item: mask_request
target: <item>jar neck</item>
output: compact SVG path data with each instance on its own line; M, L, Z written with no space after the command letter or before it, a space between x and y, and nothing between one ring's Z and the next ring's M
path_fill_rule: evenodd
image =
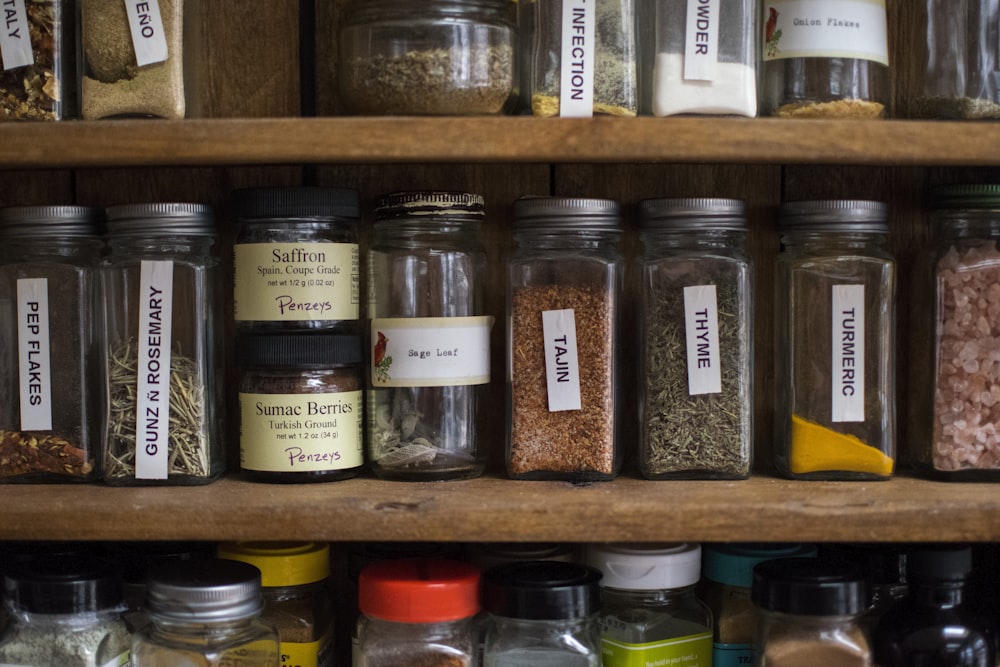
M648 252L675 250L730 251L736 250L742 253L746 251L746 233L726 230L704 231L674 231L648 230L641 233L641 238Z
M966 581L949 581L927 582L911 579L909 583L909 597L914 601L921 604L945 608L957 606L963 604L965 600L965 591Z
M789 249L801 248L806 250L823 248L828 249L880 249L884 246L886 239L886 234L863 232L813 232L794 230L782 232L781 243Z
M501 0L360 0L350 5L345 18L347 23L354 25L388 19L398 19L401 12L418 19L467 19L486 20L504 23L513 22L511 3Z
M535 230L520 230L514 232L514 239L520 248L527 249L562 250L585 249L593 249L609 247L617 248L620 238L620 234L616 232L606 232L587 230L561 230L554 232Z
M1000 211L972 211L964 210L962 211L939 211L934 214L936 225L936 234L943 239L994 238L1000 237Z
M113 621L119 617L121 609L116 608L102 610L86 611L68 614L46 614L36 613L20 610L11 610L11 616L18 624L39 629L61 630L68 631L79 630Z
M209 257L211 247L214 241L214 237L198 236L180 236L132 237L110 237L108 243L112 256L181 255L185 255L193 257Z
M203 620L180 620L161 616L150 612L150 618L153 629L159 634L189 641L195 639L234 635L254 630L258 622L258 616L234 620L207 622Z
M673 604L679 601L686 600L694 597L695 585L667 589L658 589L650 590L607 588L602 589L605 599L614 600L645 606L664 606Z
M481 222L477 220L461 220L435 217L430 219L419 219L397 218L376 223L374 229L374 241L375 245L384 244L405 247L416 247L433 244L438 245L444 243L466 247L480 245L479 237Z
M548 632L556 629L561 631L570 633L585 632L596 619L594 615L589 616L558 619L522 619L490 614L499 631L530 635L537 632Z
M36 259L45 261L74 260L84 263L96 263L99 259L102 241L96 238L20 238L0 241L0 245L3 249L3 261L10 263L20 263Z

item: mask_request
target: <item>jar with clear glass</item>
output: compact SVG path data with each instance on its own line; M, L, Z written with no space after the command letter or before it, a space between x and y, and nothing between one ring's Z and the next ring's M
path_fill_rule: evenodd
M217 323L219 267L218 260L210 251L217 235L212 210L207 205L183 203L119 205L107 210L109 255L102 265L105 311L107 420L105 426L101 477L110 485L189 485L210 483L222 473L224 460L220 426L222 406L223 368L220 341L221 328Z
M69 0L13 0L4 5L5 28L0 36L0 120L58 121L75 118L77 113L76 48L76 3Z
M762 50L760 115L787 118L822 118L877 119L887 116L890 95L886 0L769 0L763 3L763 29L760 42Z
M0 384L0 482L86 482L97 478L97 456L100 449L101 369L100 356L102 324L99 320L99 266L102 243L98 233L99 211L77 205L0 208L0 376L6 380Z
M744 201L729 199L657 199L643 201L639 206L640 232L643 245L639 313L640 425L639 468L644 476L651 479L690 478L742 479L750 475L753 444L753 354L751 265L746 249L747 228Z
M588 547L587 562L603 574L601 581L602 608L600 613L603 667L628 667L635 664L685 664L694 667L712 667L713 616L707 605L697 597L695 589L701 574L701 547L696 544L633 545L595 544Z
M339 36L339 83L342 102L349 113L365 115L492 115L512 110L517 98L517 54L516 5L507 0L352 0L345 8Z
M778 258L777 324L775 333L777 400L775 421L776 463L780 473L795 479L881 480L892 476L895 458L895 260L884 248L889 233L886 205L880 202L852 200L827 200L786 203L779 211L782 248Z
M515 479L610 480L620 471L622 449L618 443L621 425L618 377L622 347L620 317L623 282L623 259L618 245L622 232L619 203L610 200L528 196L513 203L513 233L516 246L509 259L507 303L508 331L507 434L506 465L508 475Z
M368 456L372 471L380 478L405 480L462 479L481 475L485 464L486 403L491 375L490 332L494 319L486 313L486 253L479 234L487 215L481 195L452 192L412 192L388 195L376 202L373 240L367 254L370 331L370 381L366 411Z

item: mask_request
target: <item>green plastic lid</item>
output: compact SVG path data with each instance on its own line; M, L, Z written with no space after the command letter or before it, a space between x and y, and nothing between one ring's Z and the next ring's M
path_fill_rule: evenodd
M707 579L722 584L747 588L751 587L753 579L753 569L756 564L773 559L797 557L810 558L816 557L817 551L814 546L797 544L743 544L735 543L722 545L705 545L703 552L703 576Z

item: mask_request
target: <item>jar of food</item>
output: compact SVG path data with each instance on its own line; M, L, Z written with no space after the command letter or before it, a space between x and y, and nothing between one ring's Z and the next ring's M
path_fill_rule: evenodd
M240 468L255 482L312 482L341 480L357 475L363 467L363 391L360 338L352 335L296 334L245 335L238 343L240 431Z
M353 0L346 7L340 30L339 82L342 101L350 113L374 115L473 115L498 114L509 110L516 101L516 58L517 36L514 8L510 0Z
M284 187L239 189L231 195L231 205L239 230L234 245L234 317L238 332L257 332L327 330L345 333L359 333L360 259L357 228L360 211L358 192L348 189L311 187Z
M549 0L530 2L534 12L534 36L531 51L530 101L533 115L543 117L589 117L595 115L634 117L638 113L636 13L634 0Z
M199 115L200 90L197 74L204 58L200 48L200 0L147 0L121 3L104 0L80 0L79 9L82 23L80 32L81 50L83 56L81 90L82 118L89 120L126 117L180 119Z
M102 267L104 285L108 408L102 466L103 480L113 485L172 484L205 484L217 478L224 468L219 424L224 401L221 395L223 372L217 321L218 261L210 252L216 234L211 208L201 204L166 203L115 206L107 210L110 253Z
M76 116L76 3L69 0L12 0L4 5L5 27L0 36L0 120L66 120Z
M778 259L778 286L776 340L776 378L779 388L775 421L777 468L783 475L804 479L887 479L893 472L895 453L895 262L884 248L888 233L885 204L871 201L831 200L788 203L781 207L780 220L783 248Z
M479 234L486 210L481 195L443 192L415 192L387 195L376 203L374 239L368 253L369 315L371 319L371 369L367 419L369 458L373 473L382 478L419 480L472 478L482 473L485 462L485 446L481 446L486 424L485 404L490 380L490 330L494 319L485 310L486 256Z
M101 380L98 270L102 245L97 228L98 210L79 206L38 206L0 209L0 375L5 381L0 384L0 482L86 482L96 478L100 436Z
M603 667L629 667L636 664L649 665L685 664L694 667L712 667L713 618L710 609L694 593L701 573L701 546L694 544L670 545L592 545L588 548L587 559L589 564L602 572L601 642Z
M760 114L788 118L850 118L867 119L884 118L890 97L886 4L884 0L768 0L762 3L764 27L761 39L762 59Z
M744 479L750 475L753 443L753 356L751 264L746 251L747 230L744 201L729 199L659 199L642 201L639 211L641 236L644 247L640 300L640 397L641 423L639 464L642 474L650 479L690 478Z
M622 231L619 204L610 200L533 197L515 201L513 231L517 247L509 259L507 305L508 320L507 447L506 465L509 476L522 479L610 480L620 470L621 448L616 444L620 426L618 392L619 355L622 348L619 322L624 263L618 246Z

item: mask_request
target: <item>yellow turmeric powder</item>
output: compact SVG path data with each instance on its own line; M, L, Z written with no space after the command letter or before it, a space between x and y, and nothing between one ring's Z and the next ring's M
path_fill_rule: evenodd
M865 443L855 436L840 433L793 414L792 421L790 456L789 462L791 474L802 474L829 471L844 471L888 476L892 474L894 460L878 449Z

